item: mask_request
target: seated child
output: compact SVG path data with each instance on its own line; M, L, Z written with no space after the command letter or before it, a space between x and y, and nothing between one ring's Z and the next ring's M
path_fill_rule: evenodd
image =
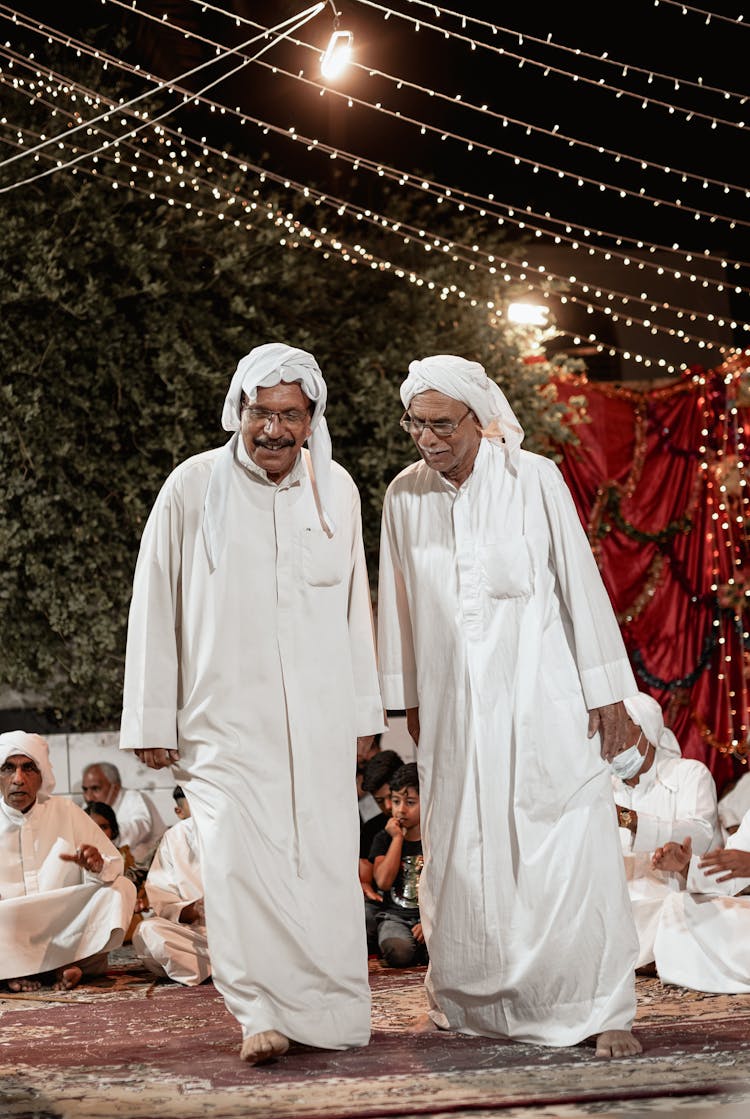
M421 926L418 899L418 885L423 863L420 823L419 781L416 763L410 763L395 771L390 780L392 816L373 841L370 858L374 865L373 879L378 889L383 890L383 905L377 915L378 929L378 947L388 967L406 967L427 962L427 952Z

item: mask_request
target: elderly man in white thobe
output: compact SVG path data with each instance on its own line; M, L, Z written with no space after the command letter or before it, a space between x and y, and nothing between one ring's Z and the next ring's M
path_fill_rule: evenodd
M135 906L136 891L132 883L123 877L123 858L90 817L68 798L50 796L55 786L47 742L38 735L15 731L0 735L0 970L0 980L5 980L12 991L30 991L49 983L60 989L72 989L84 975L100 974L107 966L107 951L121 945Z
M718 805L719 818L725 840L737 831L744 817L750 810L750 773L744 773L728 792L724 793L720 799Z
M122 788L120 773L116 766L107 762L98 762L86 767L82 776L82 793L86 803L104 803L112 807L118 822L120 843L128 846L136 862L144 862L150 857L164 830L164 825L156 810L138 790Z
M418 748L426 859L420 887L420 906L430 959L427 986L433 1024L465 1032L561 1046L596 1036L599 1056L622 1056L641 1051L631 1029L635 1008L634 973L637 945L612 801L608 760L625 747L627 716L621 700L638 692L617 623L571 497L554 462L520 449L523 432L504 395L478 363L444 354L412 362L400 392L406 411L400 423L411 435L422 459L399 474L387 490L383 513L378 610L381 681L387 709L407 709L407 723Z
M189 816L169 828L162 837L148 872L145 885L149 908L155 916L146 916L133 933L132 943L144 966L158 976L167 976L177 982L190 986L201 984L212 974L205 925L204 891L193 818Z
M643 967L654 962L654 940L663 903L669 894L683 887L678 875L654 868L652 860L656 849L670 842L681 843L690 836L693 849L699 856L722 843L722 836L718 820L715 782L708 768L698 760L683 758L676 737L664 724L662 709L656 700L644 693L624 700L630 721L629 749L612 761L612 782L629 891L639 942L639 954L636 966Z
M333 461L325 418L326 384L312 354L273 342L253 349L238 365L225 401L222 424L233 435L224 447L189 458L167 479L145 527L136 571L128 632L121 745L154 767L171 764L190 804L204 869L205 911L214 982L243 1029L242 1058L252 1064L284 1053L290 1040L326 1048L357 1046L368 1042L370 1026L363 901L357 874L358 826L355 781L357 740L384 730L374 650L370 596L362 542L359 494L350 476Z
M723 848L716 848L701 857L693 853L689 837L681 844L669 843L655 852L654 863L660 869L682 875L685 887L682 892L671 894L662 907L655 942L656 969L662 982L714 993L750 993L750 810Z

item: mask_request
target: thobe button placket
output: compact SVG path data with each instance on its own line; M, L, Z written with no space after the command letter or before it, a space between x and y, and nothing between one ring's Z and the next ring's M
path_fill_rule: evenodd
M482 637L482 600L474 547L471 535L470 512L468 494L460 488L453 502L452 511L456 557L459 579L459 597L464 623L466 638L478 638Z
M36 862L33 825L31 819L25 819L21 825L20 834L21 859L25 890L27 895L39 893L38 869Z

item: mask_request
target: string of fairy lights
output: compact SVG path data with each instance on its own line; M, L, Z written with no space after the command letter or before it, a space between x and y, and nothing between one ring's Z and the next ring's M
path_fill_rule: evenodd
M750 404L750 356L700 334L700 323L736 330L750 327L700 307L701 291L748 293L739 273L746 262L706 249L682 249L677 241L659 246L622 234L583 226L554 215L523 208L345 150L297 129L255 117L206 94L209 89L250 63L362 112L373 112L430 136L505 158L622 197L632 194L625 188L533 160L366 98L358 98L311 77L250 56L246 48L256 43L269 50L281 28L266 28L202 0L190 1L255 29L258 34L233 48L140 9L137 0L101 0L127 11L132 18L154 19L214 50L210 63L229 62L233 69L195 91L183 84L202 66L167 81L0 3L0 17L71 50L71 57L87 56L105 70L117 68L146 84L145 91L129 100L117 100L14 49L10 41L0 48L0 84L47 115L35 128L0 117L0 140L11 156L0 160L6 174L13 165L33 164L37 171L20 182L5 181L4 190L54 174L86 175L118 190L124 187L155 201L232 225L247 236L266 226L285 250L304 248L352 266L379 270L429 291L435 298L482 307L500 329L508 292L525 289L548 302L572 303L621 323L697 346L724 359L725 403L716 440L714 405L706 388L699 471L711 525L705 537L711 553L711 592L718 604L695 674L717 654L726 708L726 727L719 733L701 726L705 740L718 749L742 755L747 747L748 679L732 658L748 659L748 634L742 621L750 593L741 564L749 546L750 502L746 476L748 431L742 418ZM521 231L651 276L670 275L696 292L693 306L600 286L532 264L526 256L499 256L479 243L450 238L426 225L416 226L284 174L275 166L262 166L190 134L190 111L195 108L234 116L240 124L282 137L314 158L341 159L354 173L377 177L433 201L439 211L509 225ZM412 27L441 33L462 49L487 50L577 81L584 78L520 53L525 44L570 52L565 46L479 20L470 21L480 32L515 37L513 52L368 0L356 0L387 18L411 19ZM359 73L503 126L558 139L569 148L593 149L589 141L542 129L462 98L358 63ZM750 197L743 186L599 146L596 153L612 162L660 172L711 195ZM742 130L745 122L634 92L599 80L599 89L623 98L638 97L642 109L660 108L684 121ZM648 81L672 83L674 92L721 96L726 106L744 107L743 95L603 58L586 57ZM699 227L724 223L728 230L750 228L750 222L738 215L642 192L635 199L685 212ZM684 366L603 341L593 332L571 335L576 343L671 375ZM629 613L633 618L643 611L665 568L656 562ZM285 21L284 40L307 50L320 50L293 35L295 21L326 6L320 3ZM405 0L408 5L432 10L436 19L461 19L464 30L469 17L423 0ZM256 185L238 190L232 168L253 176ZM387 237L407 250L411 263L404 264L397 249L381 251ZM289 209L265 189L269 184L295 199ZM643 678L655 687L676 683L657 680L641 666ZM693 382L702 389L713 375L694 374ZM486 275L487 284L467 283L469 273ZM433 260L452 265L450 281ZM421 250L424 266L414 266L413 248ZM721 277L709 275L708 262L724 270ZM344 220L363 233L344 234ZM179 110L179 127L164 123ZM614 241L614 248L592 243L597 239ZM675 9L700 11L679 3Z
M472 269L483 268L493 275L498 271L497 263L508 269L519 271L518 277L506 272L503 278L507 282L528 280L527 271L530 267L527 261L516 262L502 257L495 258L492 254L484 253L477 244L470 246L455 242L449 242L444 238L432 236L429 241L425 241L425 232L402 222L392 224L380 214L364 213L359 211L355 214L360 220L398 234L408 234L405 240L422 238L427 252L437 248L451 252L451 259L455 262L463 261ZM696 342L701 346L712 348L712 342L695 334L684 331L679 327L675 328L662 327L629 312L626 320L649 328L652 334L666 333L688 342ZM348 204L342 199L324 195L290 179L284 179L283 184L287 189L291 188L307 197L336 207L339 211ZM613 321L619 321L619 315L609 307L596 303L591 304L586 300L571 294L561 297L566 301L595 307L612 316ZM679 320L687 316L692 322L701 317L709 321L712 316L704 312L692 312L685 308L671 307ZM622 303L623 311L629 302L647 304L647 300L636 297L629 297L622 293L608 292L609 300L618 299ZM106 150L112 141L112 134L107 134L107 140L96 150L98 154ZM567 281L576 284L586 294L590 286L576 281L572 277L568 277ZM560 281L561 277L542 269L547 280ZM265 173L265 177L282 183L281 177L272 173ZM82 159L82 155L66 162L67 166ZM110 113L105 111L99 115L99 119L109 118ZM657 306L651 302L649 309L652 313L656 312ZM548 299L555 294L545 290L544 295ZM242 161L242 168L245 172L250 165ZM252 167L256 173L261 174L263 170L259 167ZM33 152L37 152L40 145L38 144L29 149ZM488 308L492 309L494 305L493 301L488 301ZM125 134L126 138L132 136L133 130ZM600 297L603 293L597 289L595 294ZM18 79L14 78L14 83L19 84ZM723 325L723 320L719 320L719 325ZM186 142L183 135L181 142ZM122 106L117 110L122 111Z

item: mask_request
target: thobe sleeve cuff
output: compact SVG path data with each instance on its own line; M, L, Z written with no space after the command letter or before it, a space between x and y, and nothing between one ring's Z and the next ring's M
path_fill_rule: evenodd
M172 901L162 901L157 904L153 903L152 908L156 916L179 925L181 912L190 905L200 900L200 895L193 897L184 898L180 897Z
M366 736L372 734L383 733L388 730L384 717L384 710L380 695L358 697L356 703L356 724L358 736Z
M645 853L650 852L670 841L672 837L672 821L662 821L659 817L638 811L636 833L634 837L632 849L634 853Z
M177 721L174 707L164 708L147 707L140 710L124 707L120 735L120 749L177 749Z
M381 686L384 704L387 710L404 710L419 706L416 672L402 674L386 675L381 676Z
M750 879L744 878L733 878L723 882L718 882L716 876L706 874L697 864L702 856L693 855L690 862L686 887L689 892L699 894L729 896L735 896L750 888Z
M636 694L638 690L629 661L625 658L605 664L580 670L581 682L588 710L608 705Z

